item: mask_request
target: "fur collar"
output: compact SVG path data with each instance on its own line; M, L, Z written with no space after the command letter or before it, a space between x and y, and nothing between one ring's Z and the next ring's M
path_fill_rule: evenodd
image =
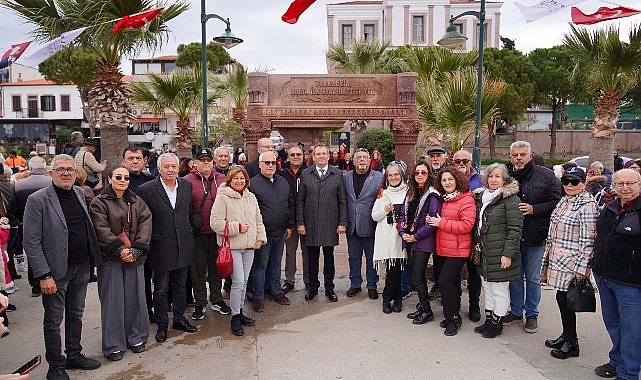
M517 180L513 180L509 183L504 185L502 189L502 198L504 199L510 197L510 196L518 194L519 190L519 186ZM476 196L481 194L485 191L486 187L481 187L474 190L475 197Z

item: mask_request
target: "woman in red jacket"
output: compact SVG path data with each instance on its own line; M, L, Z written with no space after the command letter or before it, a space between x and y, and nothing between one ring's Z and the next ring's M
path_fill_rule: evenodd
M438 228L436 235L436 253L444 258L442 264L438 282L442 297L443 310L445 318L440 325L445 328L444 335L449 336L456 335L462 323L460 312L461 293L460 282L460 274L462 266L470 255L472 246L472 231L476 216L476 208L474 200L469 188L469 183L464 174L453 168L445 167L439 174L435 183L435 187L441 194L444 200L440 216L425 218L428 224Z

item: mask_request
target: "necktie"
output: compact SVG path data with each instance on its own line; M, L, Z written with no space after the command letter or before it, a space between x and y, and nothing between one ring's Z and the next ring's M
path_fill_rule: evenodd
M325 169L319 169L320 177L322 178L324 175Z

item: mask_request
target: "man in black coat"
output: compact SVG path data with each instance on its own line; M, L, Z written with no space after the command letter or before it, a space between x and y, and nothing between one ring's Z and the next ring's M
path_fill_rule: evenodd
M270 138L260 138L257 143L257 152L259 157L262 153L270 151L274 151L274 147L273 143ZM259 162L258 156L256 159L244 166L251 178L260 173Z
M541 297L540 273L545 249L544 243L547 238L551 214L562 196L562 189L560 181L552 171L542 166L536 165L532 161L532 151L530 143L525 141L516 141L510 145L510 159L511 163L507 165L510 175L518 181L520 199L519 208L524 217L520 249L521 257L521 279L510 282L510 311L504 318L504 324L523 320L523 310L526 316L525 331L529 333L535 333L538 328L538 307Z
M171 283L173 306L173 328L191 333L196 332L197 328L190 324L184 317L186 306L186 289L185 284L189 266L192 262L195 247L193 233L189 220L192 200L192 186L190 182L182 178L178 178L179 159L174 153L167 153L159 156L158 163L159 176L156 180L145 183L138 188L137 193L147 204L152 214L152 238L150 244L149 258L151 267L154 272L153 276L154 288L153 299L155 315L158 321L158 330L155 338L157 342L164 342L167 338L168 318L167 314L169 307L167 293Z

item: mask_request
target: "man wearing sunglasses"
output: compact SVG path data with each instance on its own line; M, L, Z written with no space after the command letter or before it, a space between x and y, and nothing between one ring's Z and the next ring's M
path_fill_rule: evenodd
M544 244L547 237L552 212L563 195L560 181L551 170L533 163L531 144L525 141L516 141L510 145L510 162L507 166L510 175L519 182L519 209L524 216L520 248L521 260L521 279L510 282L510 311L504 318L504 325L523 321L523 311L525 311L525 332L534 333L538 330L538 307L541 297L540 272L545 248Z
M265 292L269 291L273 300L281 305L289 305L290 301L281 288L280 283L281 264L286 239L291 238L291 231L294 225L294 196L285 178L275 175L277 168L277 156L275 152L264 152L259 157L260 174L251 178L249 190L256 196L264 224L267 237L267 241L260 249L255 251L254 258L249 280L249 286L253 292L255 312L263 312Z

